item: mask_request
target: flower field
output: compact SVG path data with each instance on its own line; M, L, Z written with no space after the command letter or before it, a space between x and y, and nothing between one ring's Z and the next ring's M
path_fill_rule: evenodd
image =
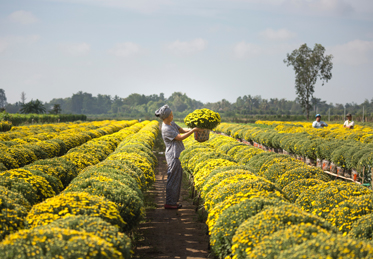
M23 123L47 123L66 122L81 121L85 121L87 120L87 116L82 114L60 114L56 115L54 114L23 114L15 113L0 112L0 123L3 122L9 123L15 126L21 125ZM0 130L1 132L1 127Z
M201 143L191 138L186 139L185 148L180 157L183 166L203 204L203 208L207 213L207 224L210 236L210 245L215 254L220 258L371 258L373 253L372 236L373 223L372 216L373 192L364 186L353 181L341 180L327 173L321 168L306 162L306 157L310 160L316 160L318 152L325 152L318 147L328 144L340 143L328 153L333 153L349 143L353 149L359 147L363 151L355 169L367 172L371 169L369 157L369 135L373 130L369 128L356 128L354 132L332 126L325 132L317 131L300 124L288 125L281 123L274 128L261 128L223 123L215 130L235 138L212 133L208 141ZM354 159L343 153L343 163L337 164L347 170L351 167L350 162ZM236 141L237 138L251 142L260 148ZM265 152L283 148L288 153Z
M0 205L1 213L0 250L1 258L131 258L131 243L128 235L144 216L143 192L155 181L154 169L157 164L157 160L152 151L156 137L159 133L158 121L146 121L139 123L135 121L106 121L76 124L52 124L47 127L20 127L4 134L4 153L15 160L13 169L4 168L0 175ZM34 149L46 153L48 157L37 157L33 149L29 148L30 144L46 149ZM13 149L17 150L21 158L14 156ZM22 156L32 157L32 160L21 160ZM49 143L57 143L51 147L47 149ZM3 167L10 166L6 163Z
M121 122L101 121L103 122L83 123L78 124L74 123L44 124L44 125L27 126L13 127L11 131L0 133L0 148L1 152L0 159L0 170L19 168L36 161L42 159L52 158L66 154L70 150L81 145L86 142L99 137L116 132L125 127L133 125L137 121L125 121Z
M282 151L298 159L321 168L344 177L360 181L366 183L370 183L372 179L371 175L373 167L373 128L367 127L357 126L353 129L347 129L338 124L331 124L329 127L321 129L313 129L310 123L296 122L291 123L287 122L271 122L257 121L258 124L264 124L271 125L275 128L260 128L242 125L226 124L221 124L216 130L222 132L237 138L251 142L256 146L260 146L269 151Z
M7 121L0 121L0 132L4 132L9 131L12 127L12 123L11 123Z

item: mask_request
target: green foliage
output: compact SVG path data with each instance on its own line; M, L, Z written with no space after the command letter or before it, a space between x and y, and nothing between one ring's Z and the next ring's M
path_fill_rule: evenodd
M36 101L31 100L31 101L25 104L22 104L22 107L20 111L22 113L27 114L31 113L40 114L46 113L46 109L42 102L37 99Z
M0 112L0 121L4 120L5 121L11 121L14 126L17 126L23 123L55 123L59 121L62 122L85 121L87 119L87 115L77 114L62 114L56 115L48 114L12 114L5 112Z
M292 66L295 72L296 77L295 82L296 93L299 101L303 109L307 114L307 120L309 117L309 111L311 107L310 101L313 96L314 90L314 86L319 78L324 86L324 82L328 82L332 77L331 71L333 67L333 63L331 61L333 57L332 55L324 55L326 49L320 44L315 44L314 49L309 48L306 44L302 44L299 49L294 50L291 54L287 54L287 58L283 61L289 66Z

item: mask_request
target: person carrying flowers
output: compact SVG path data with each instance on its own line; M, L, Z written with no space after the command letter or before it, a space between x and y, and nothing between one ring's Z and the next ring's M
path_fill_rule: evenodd
M173 113L168 105L164 105L155 112L155 116L163 120L162 127L162 137L166 146L165 155L168 166L167 176L166 193L166 204L164 205L165 209L178 209L182 207L178 202L180 194L182 178L183 173L181 163L179 159L180 153L185 149L182 141L188 137L194 132L203 131L203 130L198 128L194 128L191 130L185 130L177 125L173 120ZM182 135L180 133L186 133Z

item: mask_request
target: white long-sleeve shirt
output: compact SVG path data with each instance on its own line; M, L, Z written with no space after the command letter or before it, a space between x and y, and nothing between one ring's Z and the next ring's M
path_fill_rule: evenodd
M354 126L354 121L350 121L346 120L344 123L344 126L348 127L346 126L353 126L351 128L355 127Z
M312 125L313 128L322 128L328 126L325 122L321 121L320 122L316 121L314 121Z

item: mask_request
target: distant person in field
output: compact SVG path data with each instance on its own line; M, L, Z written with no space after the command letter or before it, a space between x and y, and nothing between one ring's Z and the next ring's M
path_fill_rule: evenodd
M315 128L321 128L329 126L325 123L326 122L321 121L321 116L320 114L316 114L316 120L313 122L312 127Z
M349 113L346 115L347 119L344 123L343 127L351 129L355 128L354 127L354 121L352 119L352 115Z
M188 137L194 132L199 131L204 131L201 129L195 128L191 130L185 130L177 125L173 120L173 113L168 105L164 105L155 112L155 116L160 118L163 120L162 127L162 137L164 141L166 148L165 155L168 166L167 176L166 193L166 204L164 205L165 209L178 209L182 207L182 205L178 204L180 193L183 173L181 163L179 159L180 153L185 149L182 141ZM180 133L186 133L182 135Z

